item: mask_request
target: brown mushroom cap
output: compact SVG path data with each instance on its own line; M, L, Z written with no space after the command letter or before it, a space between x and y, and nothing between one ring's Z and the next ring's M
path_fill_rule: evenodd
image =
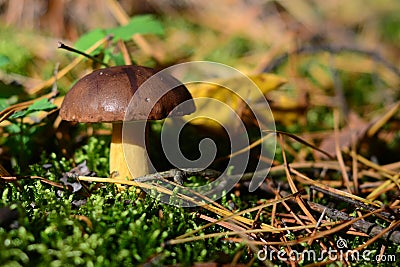
M155 69L139 66L129 65L112 67L97 70L87 75L78 81L70 90L65 97L60 110L60 115L63 120L81 122L116 122L136 120L156 120L166 118L168 115L173 116L181 116L195 112L195 107L192 98L186 87L173 77L167 74L159 74L151 79L151 82L145 84L141 88L130 105L130 101L135 93L142 84L157 72ZM185 101L185 104L174 110L177 106ZM153 102L158 98L160 99L155 103Z

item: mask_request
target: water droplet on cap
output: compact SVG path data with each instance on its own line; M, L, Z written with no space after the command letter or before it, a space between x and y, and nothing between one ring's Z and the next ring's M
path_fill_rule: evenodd
M147 102L150 102L150 98L145 98L146 103Z

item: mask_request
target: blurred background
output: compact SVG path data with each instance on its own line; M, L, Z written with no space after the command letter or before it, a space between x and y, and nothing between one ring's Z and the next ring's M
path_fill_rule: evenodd
M58 48L58 41L73 46L84 35L98 29L108 29L126 24L130 18L143 14L150 14L162 27L162 34L143 34L124 42L134 63L159 68L182 62L197 60L209 60L227 64L249 74L259 75L264 72L274 73L287 80L278 90L272 90L265 95L271 102L278 129L298 133L319 145L326 140L325 130L331 132L333 128L332 108L340 109L342 116L341 127L351 124L359 125L360 129L377 116L386 112L385 108L397 102L399 98L400 15L400 1L392 0L375 1L367 0L340 1L334 0L263 1L247 0L196 1L192 0L148 0L144 1L116 0L11 0L0 0L0 80L3 84L2 90L16 90L13 85L18 84L25 97L12 100L7 96L8 105L26 99L31 99L50 91L52 86L42 87L43 82L54 76L55 70L63 68L76 58L76 54ZM93 69L90 60L86 60L57 80L58 89L62 95L69 89L72 83ZM400 137L398 133L399 123L396 119L381 136L386 143ZM387 150L367 152L386 162ZM294 157L304 159L309 154L293 153ZM390 151L397 149L400 142L395 142ZM333 153L331 147L323 147ZM378 150L383 147L377 144Z
M256 71L262 70L276 57L284 53L306 45L318 45L327 44L375 51L392 63L396 63L399 55L400 23L399 13L400 3L392 0L376 1L369 0L339 1L334 0L320 1L315 0L283 1L222 0L217 2L186 0L148 0L144 1L124 0L100 0L95 2L88 0L15 0L11 1L1 0L0 5L1 43L1 54L5 54L8 46L18 47L29 43L26 50L9 56L22 57L22 52L29 52L31 59L36 58L56 62L59 52L55 53L58 41L74 42L83 34L95 29L115 27L121 23L121 16L118 12L118 5L129 17L139 14L149 13L154 14L161 20L165 29L165 34L159 38L152 36L148 38L155 57L162 64L185 60L208 59L231 64L235 63Z

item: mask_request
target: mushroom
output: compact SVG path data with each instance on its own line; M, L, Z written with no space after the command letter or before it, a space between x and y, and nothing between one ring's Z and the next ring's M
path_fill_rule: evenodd
M127 138L122 139L123 122L134 121L146 124L146 120L159 120L171 116L181 116L195 112L195 107L192 98L186 87L170 75L161 72L152 77L157 71L151 68L131 65L99 69L85 76L76 83L66 95L60 109L60 116L63 120L89 123L112 122L112 137L110 149L110 174L117 171L120 178L126 178L130 179L145 175L149 173L144 135L144 131L136 131L132 128L139 125L132 124L129 129L129 134ZM135 159L128 166L125 159L125 154L128 159ZM143 83L149 79L149 83ZM134 103L130 103L132 98ZM147 86L140 87L143 84Z

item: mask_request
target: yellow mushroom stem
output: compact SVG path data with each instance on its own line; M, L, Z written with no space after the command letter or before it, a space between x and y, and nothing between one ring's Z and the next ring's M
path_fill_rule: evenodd
M141 121L139 122L125 123L125 127L130 127L125 130L123 141L122 134L123 123L113 123L112 127L112 137L110 151L110 175L114 172L118 172L118 176L115 178L122 179L127 179L131 180L149 173L149 171L145 141L144 132L146 121Z

